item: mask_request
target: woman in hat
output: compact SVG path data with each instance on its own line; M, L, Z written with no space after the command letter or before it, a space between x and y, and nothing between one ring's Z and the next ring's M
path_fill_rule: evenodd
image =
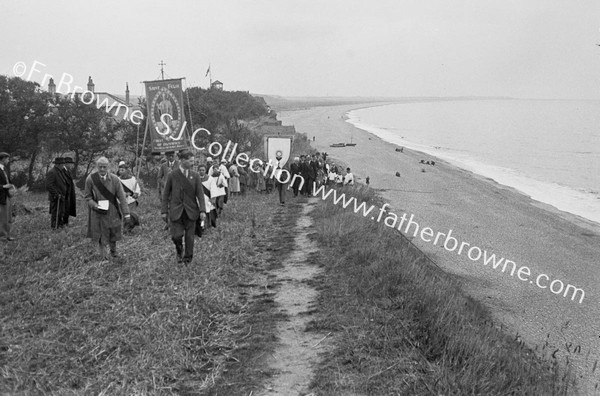
M13 241L16 239L10 236L10 232L12 220L12 212L11 199L16 190L14 186L10 181L10 177L7 168L10 156L7 152L0 152L0 237L4 237L8 241Z

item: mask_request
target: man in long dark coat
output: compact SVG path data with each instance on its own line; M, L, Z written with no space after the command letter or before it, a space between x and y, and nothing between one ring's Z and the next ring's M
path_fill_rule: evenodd
M110 246L110 255L117 258L116 244L122 237L122 222L121 218L124 217L125 221L130 221L130 216L129 209L124 191L119 178L108 171L109 161L105 157L101 157L96 161L97 171L88 176L85 183L84 197L88 204L89 209L88 230L87 236L93 240L98 242L98 247L101 259L107 259L106 245Z
M197 173L191 170L194 162L193 153L189 150L183 150L179 155L179 166L167 176L162 198L162 219L168 221L173 243L175 244L177 261L179 263L189 264L193 258L193 254L196 222L199 218L204 221L206 217L206 210L204 194L201 178ZM185 252L183 245L185 239Z
M299 161L299 157L295 157L293 162L290 166L290 171L292 178L296 175L302 176L301 173L301 169ZM301 182L302 181L296 180L295 179L292 185L292 186L294 197L298 197L299 186Z
M10 232L11 230L11 225L13 221L11 201L11 191L14 191L14 186L11 182L9 173L7 168L10 156L7 152L0 152L0 237L4 238L8 241L13 241L16 239L11 236Z
M74 181L72 175L72 167L74 163L72 157L64 157L64 163L61 170L63 171L66 179L68 188L65 197L65 208L63 220L63 225L68 225L69 221L69 217L76 217L76 194Z
M300 171L301 175L306 182L303 186L301 191L302 195L308 195L309 191L309 187L308 186L310 182L310 178L312 173L312 169L308 161L307 156L303 155L300 158L301 162L300 163Z
M65 223L66 202L70 186L64 171L62 168L64 163L64 158L59 157L54 160L54 167L47 172L46 179L46 188L48 192L49 208L49 212L51 216L51 229L58 229L64 227Z

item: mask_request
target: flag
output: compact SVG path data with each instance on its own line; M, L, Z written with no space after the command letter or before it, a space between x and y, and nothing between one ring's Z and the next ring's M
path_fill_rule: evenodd
M206 72L205 77L209 75L210 71L210 64Z
M168 79L170 80L145 81L146 93L147 110L150 134L152 142L152 151L158 152L177 151L188 147L188 143L186 140L186 123L183 111L183 100L181 79Z
M281 136L265 136L265 151L267 154L267 158L272 161L271 164L278 164L282 167L286 164L289 159L291 154L292 142L293 139L292 136ZM281 157L280 161L277 160L277 157Z

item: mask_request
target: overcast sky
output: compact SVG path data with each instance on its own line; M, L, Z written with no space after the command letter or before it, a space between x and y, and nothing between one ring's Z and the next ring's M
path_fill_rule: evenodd
M76 85L84 86L90 74L98 91L122 93L127 81L133 96L144 94L141 81L156 79L160 74L159 61L164 60L167 77L186 77L188 86L209 86L205 74L210 62L213 78L222 81L225 89L288 96L505 96L528 98L569 98L600 99L600 29L600 0L411 0L369 1L343 0L301 1L297 0L125 1L34 1L0 0L0 73L12 76L15 63L22 60L29 68L35 60L47 65L31 77L40 83L45 72L54 75L57 83L63 73L73 74Z

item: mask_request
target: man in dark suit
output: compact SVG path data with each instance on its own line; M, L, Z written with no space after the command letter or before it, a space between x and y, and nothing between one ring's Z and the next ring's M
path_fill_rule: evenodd
M299 158L301 159L300 165L300 169L301 175L305 181L301 191L302 195L306 195L309 193L309 189L308 185L310 180L311 174L311 168L308 161L307 156L303 155Z
M72 175L72 168L74 164L72 157L64 157L64 163L61 169L64 173L67 184L67 192L65 195L65 208L63 220L63 225L68 225L70 216L76 217L76 196L75 187Z
M177 262L187 264L192 261L194 244L196 222L199 218L204 221L206 214L206 210L202 182L199 174L191 170L194 162L193 153L189 150L183 150L179 155L179 166L170 173L167 177L162 197L162 207L161 211L163 220L168 221L172 239L176 248ZM184 251L183 240L185 240L185 253Z
M319 168L318 162L316 159L315 155L313 155L308 157L309 159L308 165L309 169L309 174L307 182L308 186L307 187L307 193L312 196L313 188L313 183L316 182L317 178L318 166Z
M49 212L51 215L51 229L57 229L62 228L64 224L67 194L69 193L69 184L64 172L61 168L64 163L64 158L59 157L54 160L54 167L47 172L46 179L46 189L48 190Z
M274 182L279 194L280 205L285 205L285 198L286 194L285 188L291 179L291 175L289 171L287 166L281 166L280 163L282 159L281 154L276 157L277 162L275 165Z
M158 186L159 198L161 198L163 194L164 187L168 176L171 172L179 167L179 162L175 158L175 153L172 151L166 153L166 161L161 166L157 177L158 181Z
M299 157L295 157L293 162L290 166L290 171L292 178L296 175L302 176L301 173L301 169L299 161ZM293 190L294 197L297 197L299 189L300 181L295 179L291 186Z

